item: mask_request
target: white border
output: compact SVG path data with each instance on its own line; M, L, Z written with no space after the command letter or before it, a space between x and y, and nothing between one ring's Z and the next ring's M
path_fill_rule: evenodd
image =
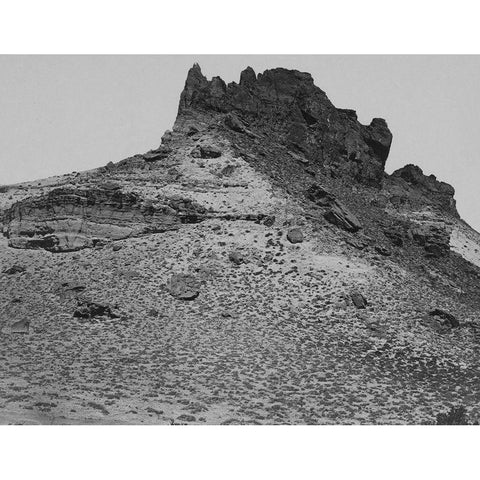
M57 0L18 1L1 4L0 23L0 53L131 53L215 53L219 54L248 53L316 54L323 53L479 53L478 14L475 2L415 1L390 2L369 0L320 2L316 1L186 1L96 1L69 2ZM478 427L149 427L63 427L0 427L1 478L96 479L200 478L217 479L321 478L331 479L462 478L478 478Z
M0 53L109 53L138 54L172 53L253 54L388 53L479 53L478 24L478 2L466 0L447 1L403 0L398 2L382 0L288 0L244 0L233 2L222 0L180 0L161 1L145 0L83 0L79 2L68 2L64 0L17 0L13 2L2 2L0 13Z

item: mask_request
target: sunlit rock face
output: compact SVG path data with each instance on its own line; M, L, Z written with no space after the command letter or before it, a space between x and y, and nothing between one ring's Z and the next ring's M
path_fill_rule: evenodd
M160 232L175 229L182 223L199 221L205 211L191 203L168 200L154 203L145 201L137 194L123 192L119 189L104 189L100 188L80 189L61 188L53 190L46 195L28 198L13 205L6 213L4 219L4 235L8 237L10 246L14 248L41 248L53 252L66 252L94 246L109 240L118 240L147 233Z

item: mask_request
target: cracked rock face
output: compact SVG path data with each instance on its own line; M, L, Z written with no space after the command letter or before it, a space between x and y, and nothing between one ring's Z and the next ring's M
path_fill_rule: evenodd
M272 69L258 75L249 67L241 75L239 84L233 82L227 85L218 76L209 81L203 75L198 64L190 70L181 97L176 129L187 131L193 117L208 122L213 118L226 114L224 121L232 129L238 132L244 132L248 124L248 131L265 135L270 139L304 155L307 159L320 164L326 169L339 174L353 176L357 181L379 187L382 183L385 165L393 137L384 119L376 118L367 126L359 124L355 111L336 108L321 89L315 86L311 74L280 68Z

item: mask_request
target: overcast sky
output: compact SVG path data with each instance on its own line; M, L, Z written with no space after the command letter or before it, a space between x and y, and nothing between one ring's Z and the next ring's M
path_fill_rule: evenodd
M368 124L374 116L386 118L394 138L386 169L388 173L408 163L418 164L426 174L432 173L455 187L459 211L463 218L480 231L480 211L477 207L480 170L478 141L480 125L480 56L207 56L201 55L163 56L0 56L0 184L7 184L92 168L158 147L163 131L172 127L187 71L194 62L200 63L203 73L209 78L219 75L227 82L239 80L240 71L249 65L257 72L279 66L311 72L317 86L323 89L337 107L355 109L362 123Z

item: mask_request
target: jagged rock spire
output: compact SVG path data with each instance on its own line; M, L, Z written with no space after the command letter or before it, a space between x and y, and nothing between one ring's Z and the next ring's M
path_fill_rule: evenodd
M241 116L251 127L252 131L307 157L311 161L316 162L335 175L344 175L352 177L359 182L379 187L383 180L385 163L389 153L392 135L384 119L375 118L367 127L359 123L355 111L336 108L321 89L315 86L312 76L308 73L281 68L267 70L257 76L252 68L248 67L241 72L239 85L233 82L227 85L218 76L208 81L202 73L199 65L195 64L189 71L181 97L176 125L177 129L183 129L188 122L196 121L205 124L218 123L218 117L230 113Z

